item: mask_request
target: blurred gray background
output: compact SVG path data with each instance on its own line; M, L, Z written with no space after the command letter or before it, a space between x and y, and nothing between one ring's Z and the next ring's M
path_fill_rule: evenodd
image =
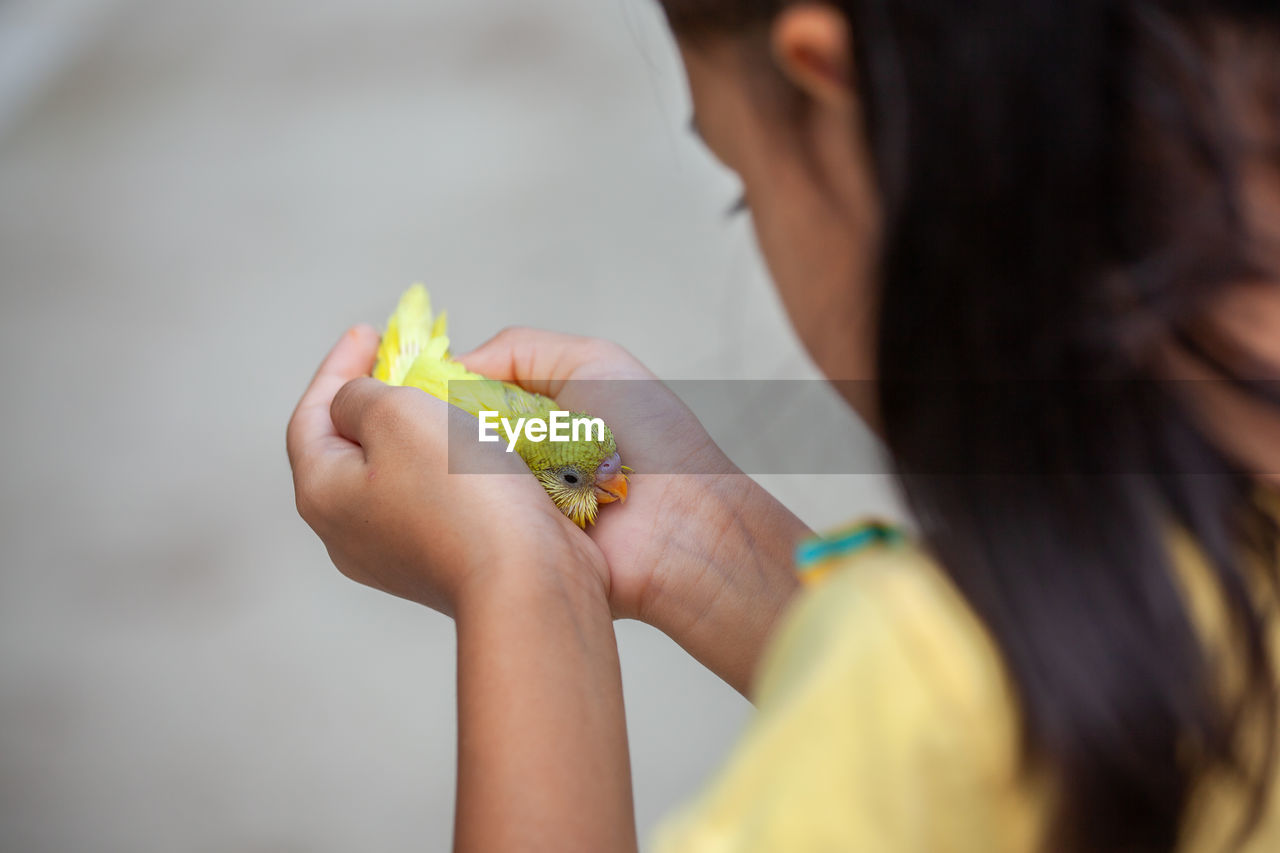
M0 0L0 670L0 851L413 851L447 849L451 831L454 761L454 637L449 620L343 580L295 511L282 437L289 413L319 359L348 324L383 321L404 285L422 279L452 316L454 343L465 350L512 322L616 338L665 378L813 378L763 273L745 219L725 219L737 185L688 135L689 106L675 51L650 0L227 0ZM750 706L661 635L637 623L619 623L640 833L706 782L747 720ZM893 508L883 481L873 476L760 477L815 527ZM815 417L853 419L832 399Z

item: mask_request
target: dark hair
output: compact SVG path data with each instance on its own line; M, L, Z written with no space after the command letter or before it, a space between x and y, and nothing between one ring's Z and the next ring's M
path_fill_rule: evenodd
M1195 786L1213 770L1233 773L1253 790L1252 807L1236 839L1242 843L1264 809L1273 767L1277 698L1259 581L1275 593L1278 538L1275 521L1257 509L1256 482L1203 433L1176 383L1159 381L1159 357L1173 344L1217 367L1204 319L1207 301L1232 283L1266 277L1241 199L1240 168L1266 144L1273 166L1280 147L1273 123L1262 140L1249 138L1226 82L1231 65L1261 51L1257 72L1269 103L1249 103L1274 123L1280 116L1280 3L1182 0L831 0L851 22L856 76L885 217L877 359L881 423L900 484L926 543L994 635L1021 698L1026 765L1054 772L1060 793L1048 847L1095 851L1173 850ZM1189 533L1216 581L1244 688L1224 696L1224 675L1182 597L1170 547L1175 527ZM683 37L762 32L788 0L663 0L672 26ZM1263 734L1242 747L1244 730Z

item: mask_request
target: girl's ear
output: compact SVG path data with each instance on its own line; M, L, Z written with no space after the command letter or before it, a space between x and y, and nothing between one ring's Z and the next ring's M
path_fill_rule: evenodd
M852 40L847 20L834 6L818 2L804 2L785 7L773 21L770 37L774 61L787 79L814 101L833 107L848 107L854 104Z

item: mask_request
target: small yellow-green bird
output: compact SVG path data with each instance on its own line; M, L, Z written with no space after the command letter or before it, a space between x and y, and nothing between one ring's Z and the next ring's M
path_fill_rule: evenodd
M450 356L445 312L434 318L429 295L423 285L417 284L405 291L382 336L372 377L391 385L416 387L477 417L483 412L497 412L497 418L551 420L551 413L562 411L554 400L508 383L492 380L471 372ZM623 465L612 432L600 422L600 428L571 432L569 441L532 441L522 432L512 448L522 458L559 509L573 522L584 528L595 521L601 504L625 500L628 492L628 474L632 470ZM586 413L570 412L569 420L591 418Z

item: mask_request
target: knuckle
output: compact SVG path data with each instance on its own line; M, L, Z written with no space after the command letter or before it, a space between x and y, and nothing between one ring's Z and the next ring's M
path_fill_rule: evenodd
M355 404L357 396L364 386L364 384L361 379L354 379L342 385L335 394L331 403L331 408L336 410L341 409L346 409Z
M300 415L301 404L291 415L285 431L285 447L286 455L291 467L295 468L302 463L304 458L303 449L306 442L305 426Z
M431 396L419 389L410 387L397 387L388 389L367 405L362 414L362 433L383 448L400 447L419 442L425 434L430 434L432 430L423 428L426 423L435 423L428 409L432 401Z
M318 519L318 509L311 495L307 492L301 489L295 489L295 502L298 515L306 522L310 525L314 526Z
M334 516L334 509L332 497L332 468L320 460L306 460L294 469L295 506L301 518L318 531L322 525Z
M295 502L297 511L300 517L310 525L314 527L318 524L323 514L319 493L309 472L299 471L295 478Z
M584 353L592 360L596 361L615 362L621 360L628 360L632 357L622 346L608 339L594 337L585 339L583 343Z
M531 327L520 325L508 325L500 330L494 340L520 339L529 336L533 331Z
M406 420L407 398L402 392L409 389L388 389L374 396L365 409L366 426L375 431L396 431L402 427Z
M486 347L492 346L500 350L514 350L528 341L533 330L527 326L509 325L501 329L487 342Z

